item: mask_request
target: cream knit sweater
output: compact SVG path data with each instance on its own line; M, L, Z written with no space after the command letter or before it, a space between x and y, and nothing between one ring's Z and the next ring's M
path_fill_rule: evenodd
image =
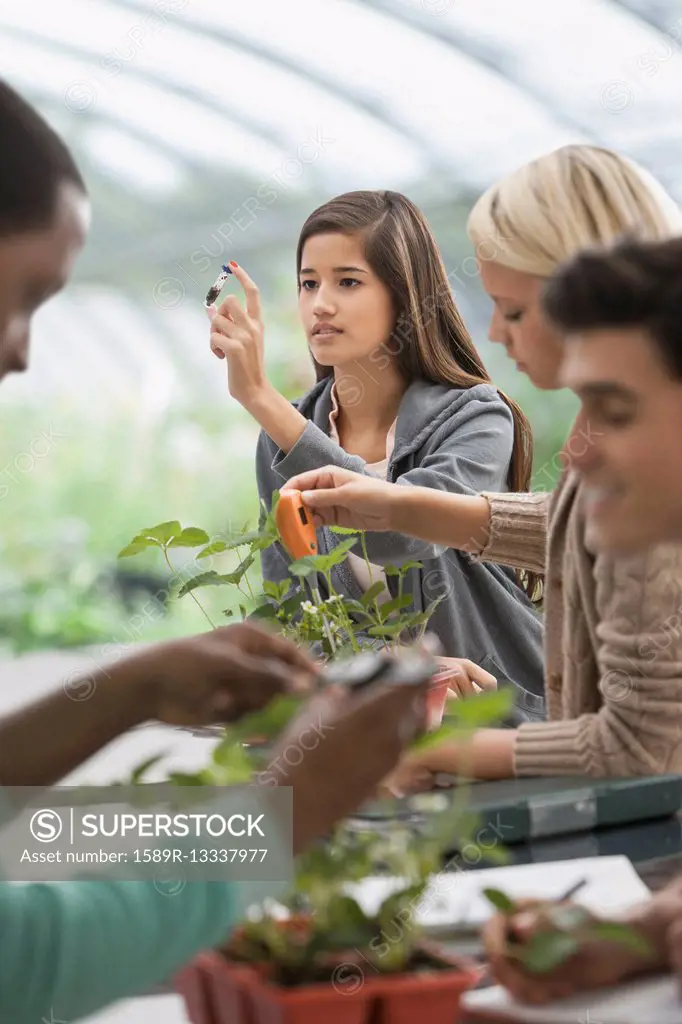
M517 731L514 760L516 776L545 775L635 776L682 771L682 545L663 544L642 555L615 558L591 553L587 548L576 475L566 471L554 493L485 494L491 508L491 533L480 559L545 573L545 680L548 722L522 724Z

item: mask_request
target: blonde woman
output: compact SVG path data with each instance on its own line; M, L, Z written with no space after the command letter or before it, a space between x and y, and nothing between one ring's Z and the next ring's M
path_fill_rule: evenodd
M435 772L469 771L477 778L542 775L634 776L682 770L682 633L665 627L682 605L682 545L659 546L642 556L617 558L591 549L582 511L576 474L566 470L554 493L483 493L477 496L394 487L329 467L293 478L286 486L301 489L322 522L409 533L471 553L477 558L545 574L545 683L549 722L528 722L513 730L480 730L466 749L451 743L406 758L385 785L390 791L402 793L430 786ZM555 268L582 248L610 243L623 234L650 240L682 233L682 215L660 185L635 164L605 149L579 145L564 147L532 162L489 189L472 209L467 228L477 251L482 282L494 305L490 334L540 389L555 389L558 385L563 343L542 312L542 287ZM587 444L600 422L580 423L566 442L572 452ZM605 408L600 415L616 417L619 411Z

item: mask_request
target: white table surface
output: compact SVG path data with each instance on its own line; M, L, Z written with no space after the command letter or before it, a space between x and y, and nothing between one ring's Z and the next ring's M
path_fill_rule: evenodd
M169 756L164 765L191 770L204 764L215 739L195 736L182 731L157 725L151 725L136 729L110 744L63 781L69 784L103 784L119 780L138 764L155 753L168 752ZM92 656L87 652L56 652L32 655L9 661L0 659L0 715L34 700L57 687L74 671L85 670L92 664ZM86 1019L91 1024L188 1024L182 999L172 995L151 996L121 1001ZM148 777L154 778L153 769Z

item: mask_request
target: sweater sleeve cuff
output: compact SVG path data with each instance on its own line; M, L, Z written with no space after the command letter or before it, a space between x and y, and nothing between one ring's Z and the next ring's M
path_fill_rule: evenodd
M481 552L475 556L477 561L493 562L544 574L546 557L547 512L550 495L544 492L517 494L482 492L490 507L490 531L487 543Z
M601 764L591 755L586 718L594 716L583 716L566 721L522 723L517 730L514 751L514 775L519 776L577 776L600 777L606 775Z
M363 461L348 457L341 447L334 442L315 424L309 420L303 432L288 454L278 450L271 467L285 481L301 473L331 465L352 469L358 469L355 463Z

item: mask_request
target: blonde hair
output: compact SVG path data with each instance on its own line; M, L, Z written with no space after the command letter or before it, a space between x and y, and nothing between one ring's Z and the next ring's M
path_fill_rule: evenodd
M629 159L609 150L589 145L568 145L530 162L492 186L478 199L468 218L467 231L477 250L479 259L494 261L513 269L543 277L549 277L558 266L585 248L610 245L624 235L644 240L660 240L682 234L682 212L673 199L650 173Z

